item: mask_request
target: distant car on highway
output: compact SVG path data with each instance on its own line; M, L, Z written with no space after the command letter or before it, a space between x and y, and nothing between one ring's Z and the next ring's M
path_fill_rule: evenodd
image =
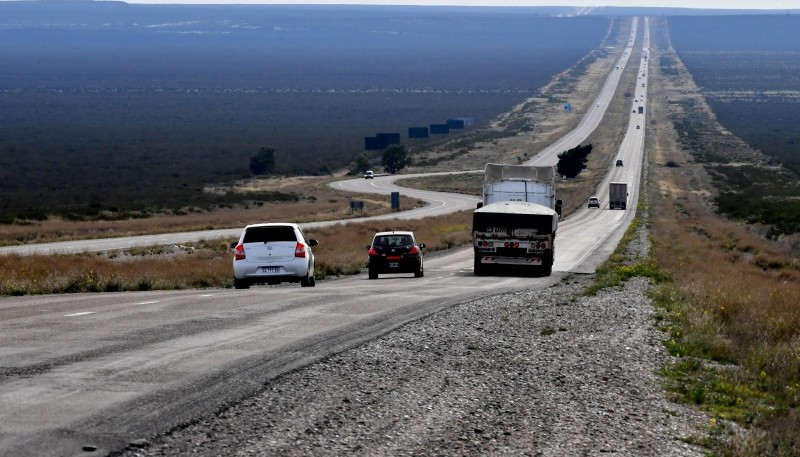
M379 232L375 234L372 242L368 247L368 271L369 279L377 279L379 274L404 273L414 273L414 277L422 277L424 273L423 256L424 243L417 243L414 233L409 231L392 231L390 232Z
M592 208L594 207L599 209L600 207L600 202L598 197L594 196L593 196L588 199L588 208Z
M234 252L233 266L234 276L234 285L236 289L245 289L255 283L276 284L282 282L300 282L303 287L315 287L315 258L310 247L318 245L317 240L307 239L297 224L289 223L266 223L245 226L238 242L232 245Z
M367 170L364 175L364 179L374 179L374 172L371 170Z
M638 125L637 124L636 129L640 129L640 125Z
M617 167L623 167L623 160L621 159L617 159L615 165Z

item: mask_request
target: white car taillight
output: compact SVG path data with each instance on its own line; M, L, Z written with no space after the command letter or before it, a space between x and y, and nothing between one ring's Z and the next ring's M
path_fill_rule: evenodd
M240 244L236 246L235 251L235 260L242 260L246 259L246 255L242 244Z
M302 258L306 258L305 245L299 242L296 244L295 257Z

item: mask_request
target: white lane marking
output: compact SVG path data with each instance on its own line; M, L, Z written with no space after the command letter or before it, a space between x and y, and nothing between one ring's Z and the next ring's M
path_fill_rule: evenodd
M143 305L154 304L159 303L159 300L154 300L150 301L146 301L137 303L137 305Z
M66 317L75 317L88 315L95 314L95 312L80 312L76 313L70 314L63 316Z
M214 295L212 294L201 294L200 297L204 298L211 297Z

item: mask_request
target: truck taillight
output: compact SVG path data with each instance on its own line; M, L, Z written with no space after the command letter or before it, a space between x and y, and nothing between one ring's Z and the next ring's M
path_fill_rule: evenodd
M505 242L504 245L504 247L509 248L518 248L519 246L519 242Z
M296 245L295 253L295 257L301 258L305 258L306 257L305 246L303 243L298 242Z
M242 260L246 259L246 255L244 249L244 245L240 244L236 246L235 251L235 260Z

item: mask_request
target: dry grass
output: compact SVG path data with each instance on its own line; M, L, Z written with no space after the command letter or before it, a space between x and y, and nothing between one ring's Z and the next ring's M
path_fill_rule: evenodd
M133 290L180 289L219 286L227 286L232 284L230 263L223 262L223 253L227 253L229 248L225 242L220 241L187 247L154 248L112 253L69 255L34 255L28 256L10 255L0 256L0 294L7 295L89 292L108 292Z
M230 240L218 240L182 246L140 248L117 252L73 255L36 255L26 256L12 255L0 256L0 295L15 295L60 293L179 289L211 287L233 287ZM419 241L426 243L426 251L431 252L469 243L471 239L471 212L461 212L450 215L411 221L388 221L339 225L307 232L307 236L318 239L320 245L314 249L317 259L317 278L339 275L358 274L366 265L366 248L375 232L387 230L410 230L415 232Z
M797 455L800 451L800 286L800 262L779 245L763 238L745 225L732 222L716 214L710 203L714 192L704 166L693 159L694 151L681 150L670 116L680 119L683 114L677 101L698 95L687 73L661 78L650 88L662 92L651 93L648 121L654 134L648 137L650 214L654 256L661 271L672 280L658 287L655 298L666 314L667 346L677 360L664 369L668 388L685 401L697 404L712 416L711 441L700 440L716 453L730 456ZM733 433L727 424L729 420L744 426ZM650 61L659 62L659 52Z

